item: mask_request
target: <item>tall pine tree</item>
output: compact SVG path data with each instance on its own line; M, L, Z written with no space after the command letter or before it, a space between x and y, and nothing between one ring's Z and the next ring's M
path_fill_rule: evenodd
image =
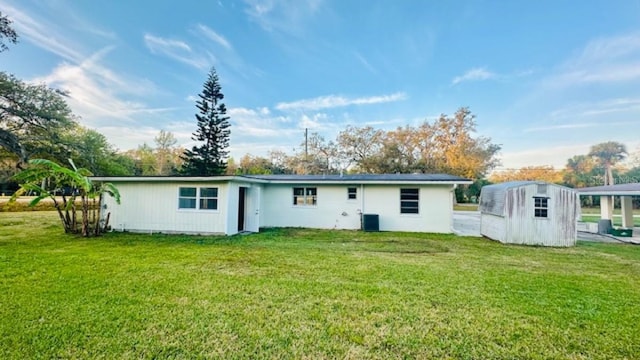
M211 68L208 78L203 87L203 91L199 95L199 100L195 103L199 113L195 115L197 120L197 131L192 134L192 139L200 143L194 147L190 150L185 150L183 157L184 162L181 173L190 176L208 176L224 174L226 170L230 132L229 118L226 114L226 106L221 102L224 98L215 68Z

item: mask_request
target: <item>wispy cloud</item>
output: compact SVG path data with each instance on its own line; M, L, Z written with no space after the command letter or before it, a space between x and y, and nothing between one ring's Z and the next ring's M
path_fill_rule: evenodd
M601 101L576 104L565 107L555 110L550 113L550 117L553 119L575 118L589 116L594 116L613 113L639 111L640 109L640 98L615 98Z
M560 69L559 73L548 80L547 85L558 87L585 84L619 83L632 81L640 79L640 32L616 36L596 38L590 41L578 54L567 61Z
M228 40L224 37L205 25L201 24L197 24L196 28L199 32L211 40L221 45L225 48L229 50L232 49L232 46Z
M146 45L153 54L160 54L199 69L206 69L212 64L214 59L212 55L208 54L208 58L194 53L189 45L183 41L159 37L149 34L144 34L144 40Z
M455 77L452 81L452 85L458 84L462 82L475 81L481 81L491 79L496 77L496 74L487 70L487 69L483 67L481 68L475 68L468 70L465 74Z
M75 113L81 116L84 124L97 127L112 123L114 119L129 121L136 120L132 117L137 114L155 114L175 110L171 108L150 108L141 102L120 99L124 93L131 97L148 95L156 91L153 83L143 79L126 79L99 64L103 57L110 52L110 48L105 48L93 54L79 64L61 63L49 75L34 79L33 82L42 82L69 92L68 102Z
M356 57L364 67L372 73L375 74L379 73L378 72L375 67L372 66L368 60L357 51L355 51L354 54Z
M257 142L264 141L270 141L274 143L282 142L292 131L298 131L290 127L292 120L286 116L276 116L272 115L268 108L261 108L253 109L240 107L238 108L230 108L227 113L230 116L233 128L232 136L237 136L234 134L242 134L237 137L247 137L256 138Z
M19 9L6 5L1 5L1 10L12 19L15 29L20 35L23 38L37 46L61 57L66 60L76 62L80 61L83 57L81 53L77 50L77 46L67 39L62 40L63 38L57 31L54 25L42 19L35 19Z
M298 35L307 21L316 14L324 0L244 0L247 6L245 12L249 17L253 21L260 25L265 30L271 32L275 31L292 35Z
M609 128L613 126L618 126L633 125L637 124L637 121L623 121L621 122L596 122L574 123L562 124L546 126L536 127L527 128L522 131L526 132L535 132L552 131L564 129L568 129L591 128L598 127Z
M333 95L318 97L310 99L305 99L292 102L281 102L276 105L276 109L284 111L291 110L316 110L330 108L342 107L352 105L367 105L405 100L407 97L404 92L399 92L388 95L354 98L348 98L343 96Z

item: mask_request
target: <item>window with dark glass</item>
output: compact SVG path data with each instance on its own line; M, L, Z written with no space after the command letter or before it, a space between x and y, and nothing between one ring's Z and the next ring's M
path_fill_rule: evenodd
M180 187L179 190L179 209L196 209L197 199L197 188L193 187Z
M293 187L293 206L315 206L317 203L317 188L313 187Z
M212 187L203 187L199 188L195 187L179 187L178 206L179 209L189 209L212 210L217 210L218 206L218 188Z
M547 218L548 216L548 197L534 197L534 217L541 218Z
M408 188L406 189L400 189L400 214L419 214L419 188Z
M357 188L355 187L349 187L348 190L348 198L349 200L353 200L357 199Z
M199 208L207 210L217 210L218 206L218 188L200 188Z

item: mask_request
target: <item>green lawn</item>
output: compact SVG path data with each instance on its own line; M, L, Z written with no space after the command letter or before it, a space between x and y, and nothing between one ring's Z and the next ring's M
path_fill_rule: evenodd
M275 229L248 236L211 237L115 234L89 240L62 235L54 213L44 212L0 213L0 359L69 358L137 359L141 358L300 359L405 359L409 358L516 359L633 359L640 354L640 246L586 243L570 249L508 246L478 238L463 238L447 235Z

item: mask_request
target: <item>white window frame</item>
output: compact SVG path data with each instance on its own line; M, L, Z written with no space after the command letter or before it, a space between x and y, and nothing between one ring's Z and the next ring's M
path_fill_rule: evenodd
M545 196L535 196L533 197L534 201L534 218L539 219L548 219L549 217L549 206L550 198Z
M419 215L420 211L420 188L400 188L400 214L405 215ZM414 191L415 189L417 198L414 199L410 198L403 198L403 190L409 190ZM403 206L403 203L415 203L415 207L411 207ZM407 208L411 210L415 209L417 211L407 211Z
M292 203L294 207L317 207L317 187L298 186L292 188L292 193L293 199L292 197L293 202ZM302 194L296 194L296 189L302 189ZM302 199L302 201L299 200Z
M218 211L219 205L219 188L210 186L178 186L178 202L177 207L179 211ZM195 207L181 207L181 199L193 199L195 202ZM195 197L191 196L181 196L181 189L195 189L196 194ZM210 201L215 199L215 208L210 209L208 208L202 208L203 201ZM202 189L215 189L216 196L202 196Z
M358 196L357 197L358 189L358 188L354 186L355 187L348 187L347 190L347 200L348 200L352 201L357 200ZM350 191L353 190L355 191ZM351 197L352 196L354 197Z

